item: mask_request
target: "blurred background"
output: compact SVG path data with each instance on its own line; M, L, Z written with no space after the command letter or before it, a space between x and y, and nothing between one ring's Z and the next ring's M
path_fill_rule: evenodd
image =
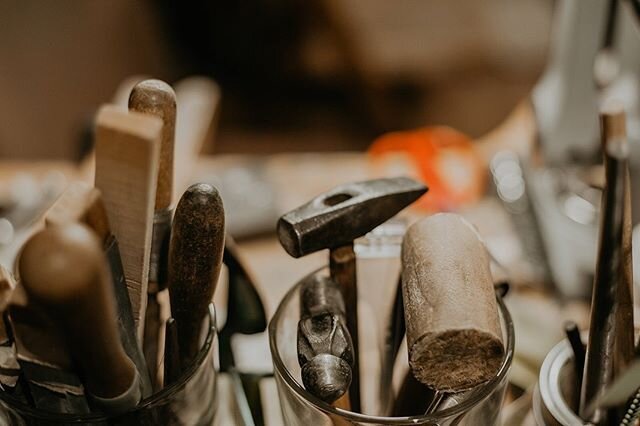
M0 157L30 159L42 158L77 159L96 108L111 98L118 84L133 74L152 76L171 83L190 74L203 74L215 78L222 93L215 144L206 144L205 152L272 153L290 151L364 150L381 132L437 124L449 125L475 138L496 126L530 90L543 69L548 48L553 1L549 0L486 0L478 3L462 0L254 0L249 2L116 0L106 2L25 0L18 2L0 2L0 116Z

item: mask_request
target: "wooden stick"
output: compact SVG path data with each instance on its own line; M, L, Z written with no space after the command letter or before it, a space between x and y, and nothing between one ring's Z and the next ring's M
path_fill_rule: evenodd
M144 325L153 221L153 210L157 179L162 122L159 118L139 113L122 111L115 107L107 105L101 108L97 116L96 131L96 161L95 186L102 191L109 220L114 234L119 241L123 266L138 336L141 341L144 334Z
M81 369L83 381L88 391L101 408L107 411L121 411L136 405L141 397L138 377L135 366L128 357L119 341L114 298L105 257L99 241L90 229L79 223L49 228L39 232L28 241L23 250L19 265L21 278L29 297L43 307L60 328L75 363Z

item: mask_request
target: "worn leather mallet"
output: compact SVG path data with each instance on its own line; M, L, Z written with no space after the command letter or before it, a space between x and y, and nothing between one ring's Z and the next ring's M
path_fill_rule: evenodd
M279 218L277 226L278 237L283 248L292 256L297 258L326 248L330 250L329 262L331 277L340 287L345 301L347 327L353 341L355 354L352 383L350 388L351 406L354 411L360 411L357 309L356 259L352 242L386 221L415 201L427 191L427 187L413 179L402 177L377 179L338 186Z
M79 224L69 224L45 229L32 237L23 248L19 265L21 279L30 299L42 306L61 330L74 363L80 370L82 379L94 405L104 412L113 413L124 411L136 405L141 400L140 378L133 363L122 347L118 333L114 298L106 260L99 241L91 229Z
M410 369L417 380L437 392L448 393L468 390L493 378L499 369L504 357L504 348L498 309L489 263L489 255L474 228L459 215L441 213L421 220L410 227L405 235L402 246L402 278L406 328Z

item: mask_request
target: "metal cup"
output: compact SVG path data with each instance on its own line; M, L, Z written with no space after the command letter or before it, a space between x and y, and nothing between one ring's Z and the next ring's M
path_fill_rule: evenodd
M534 391L532 404L535 423L539 426L574 426L585 425L584 421L576 415L576 410L580 392L575 385L576 381L573 364L573 353L568 341L564 340L555 346L547 355L541 368L538 383Z

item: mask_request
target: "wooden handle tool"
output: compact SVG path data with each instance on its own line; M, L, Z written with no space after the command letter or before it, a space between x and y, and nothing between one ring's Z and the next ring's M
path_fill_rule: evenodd
M224 247L225 227L223 203L217 190L208 184L195 184L188 188L178 203L173 223L169 252L168 288L170 297L171 313L176 322L180 355L180 365L184 367L190 363L199 350L203 321L206 317L218 280Z
M598 424L614 420L616 414L600 408L593 413L587 413L587 408L604 393L611 383L632 360L634 355L634 339L632 290L630 200L628 162L628 147L626 136L624 110L620 104L611 103L606 105L601 112L601 130L606 178L604 191L602 195L601 218L598 255L593 287L589 333L581 395L580 412L584 419Z
M159 361L162 355L161 338L163 323L160 306L157 297L157 293L166 288L167 272L167 257L172 214L171 206L174 174L174 147L176 120L176 97L172 88L165 82L154 79L147 79L136 84L132 90L128 102L129 110L158 117L163 122L160 149L159 166L156 193L149 270L148 296L143 347L150 369L150 373L156 383L156 388L160 387Z
M171 205L173 185L174 155L174 146L176 119L176 96L171 86L161 80L149 79L136 84L129 97L129 110L158 117L162 120L162 132L160 148L159 168L157 182L155 204L155 210L165 209Z
M70 224L48 228L34 235L23 248L19 266L22 281L30 299L44 308L61 329L74 362L81 372L82 379L95 405L105 412L119 412L135 406L141 397L138 375L134 364L127 356L120 342L117 329L114 298L105 257L94 233L84 225Z
M111 231L101 194L98 189L81 182L73 182L62 194L45 215L45 223L48 227L79 223L86 224L97 235L106 254L109 263L115 300L119 335L125 351L135 364L141 379L143 397L151 396L152 388L146 361L139 346L133 317L131 304L125 281L118 243Z
M466 390L485 382L495 376L503 360L504 350L499 315L487 251L473 227L457 215L440 213L419 221L409 228L402 244L402 277L406 330L409 353L409 364L412 372L419 381L437 392L457 392Z
M96 160L95 185L102 193L112 231L119 243L124 271L132 307L138 338L142 341L146 306L151 242L162 122L159 118L144 114L123 111L113 106L106 105L101 108L97 116L96 127Z

